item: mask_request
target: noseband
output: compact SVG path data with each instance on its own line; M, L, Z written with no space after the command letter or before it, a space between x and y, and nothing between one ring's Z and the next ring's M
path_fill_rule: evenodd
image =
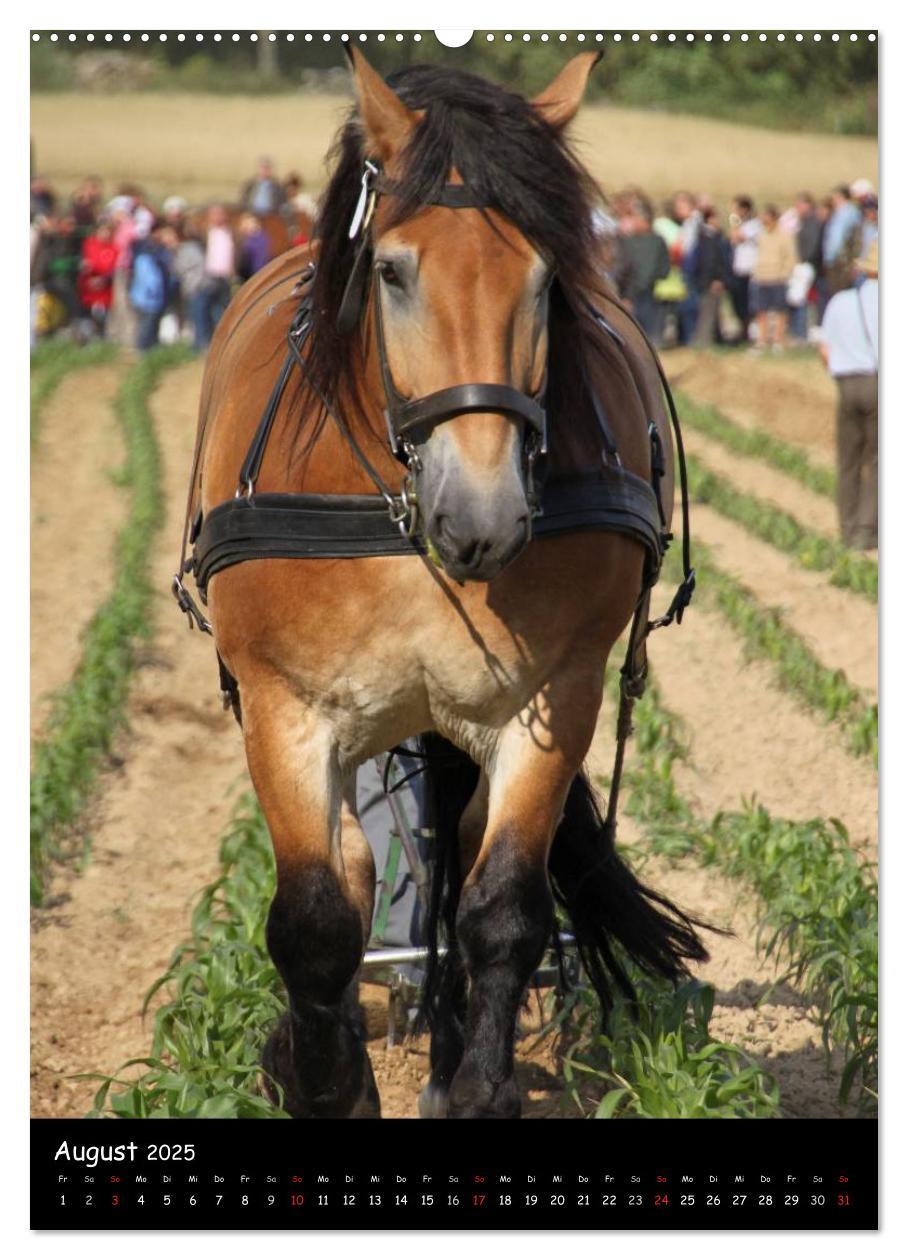
M526 467L528 500L533 511L538 511L538 500L533 479L534 461L547 453L547 426L544 399L546 384L545 375L540 390L533 396L501 383L462 383L411 400L402 395L395 385L386 347L381 298L377 283L373 279L371 285L380 371L385 400L384 412L391 452L412 474L419 469L417 446L426 442L439 424L464 413L499 413L525 422L524 456ZM380 196L400 191L384 175L377 163L365 160L360 194L348 232L350 240L361 239L338 312L337 329L347 335L361 319L366 305L367 274L371 272L372 242L369 229ZM438 194L422 203L455 210L470 209L488 210L492 207L464 184L445 184Z

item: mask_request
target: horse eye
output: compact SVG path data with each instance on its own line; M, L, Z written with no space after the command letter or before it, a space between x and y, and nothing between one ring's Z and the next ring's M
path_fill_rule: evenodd
M402 288L403 284L401 276L393 262L383 260L378 262L377 269L381 278L389 287Z

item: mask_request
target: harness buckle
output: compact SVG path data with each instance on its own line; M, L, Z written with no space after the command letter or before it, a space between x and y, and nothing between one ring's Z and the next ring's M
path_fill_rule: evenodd
M190 629L197 627L204 633L212 634L211 623L203 615L186 589L179 575L174 575L171 586L171 590L178 604L180 611L187 615Z
M412 539L417 531L419 519L418 501L409 471L402 484L400 495L389 503L389 514L391 521L397 525L401 533L405 538Z

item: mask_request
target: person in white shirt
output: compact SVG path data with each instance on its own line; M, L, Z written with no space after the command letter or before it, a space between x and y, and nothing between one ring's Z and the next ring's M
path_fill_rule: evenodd
M732 264L733 279L730 292L735 314L740 326L737 341L742 344L748 342L748 331L752 315L751 304L751 280L758 253L757 239L762 231L762 225L756 214L752 198L743 195L735 198L729 218L729 239L733 247Z
M847 546L868 551L877 547L878 521L878 245L873 241L866 257L856 264L856 269L867 277L859 287L838 291L827 304L822 323L820 350L838 389L837 429L838 507L842 539Z

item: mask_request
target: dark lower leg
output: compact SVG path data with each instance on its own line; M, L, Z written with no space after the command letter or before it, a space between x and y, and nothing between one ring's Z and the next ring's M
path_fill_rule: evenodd
M520 1115L520 1099L513 1073L513 1051L517 1015L527 985L542 956L552 925L553 905L544 864L536 863L521 854L514 839L504 836L493 842L465 885L457 918L458 939L471 982L464 1053L450 1089L448 1113L453 1118L516 1117Z
M358 972L363 948L362 916L346 895L342 882L329 865L312 865L297 871L279 873L278 890L270 909L266 944L286 986L290 1010L269 1041L263 1066L276 1076L285 1092L285 1107L293 1116L334 1117L378 1114L378 1099L365 1047L356 997Z

